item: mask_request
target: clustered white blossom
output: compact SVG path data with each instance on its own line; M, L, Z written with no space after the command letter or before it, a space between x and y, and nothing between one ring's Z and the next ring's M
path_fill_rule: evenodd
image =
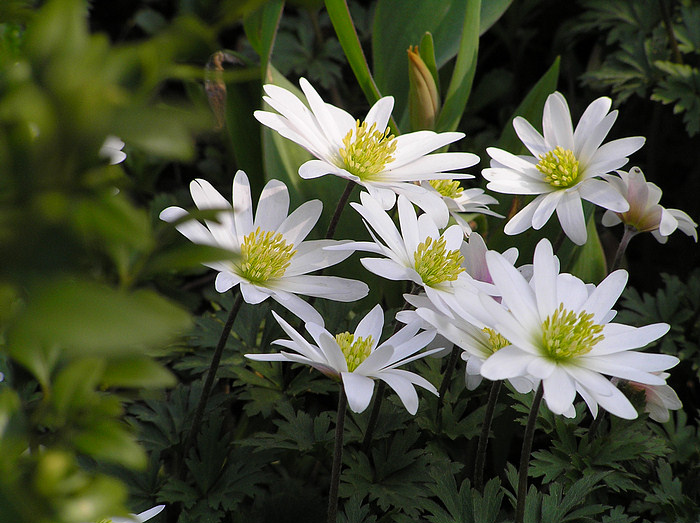
M461 214L478 213L501 217L487 206L498 202L479 188L465 189L458 182L473 176L454 171L475 165L479 159L471 153L433 152L460 139L464 134L421 131L394 137L388 126L394 100L388 96L376 102L362 122L323 100L304 78L300 82L305 100L278 86L266 85L264 100L270 110L255 112L257 120L308 150L315 158L298 168L304 180L331 174L356 182L364 191L352 205L365 224L372 241L305 240L321 214L322 202L308 201L288 216L289 197L285 184L272 180L264 188L254 216L248 179L241 170L234 179L232 205L205 180L193 180L190 191L199 210L217 210L216 221L190 219L181 207L166 208L160 215L193 242L231 250L231 259L207 264L218 272L215 287L221 293L239 284L244 301L254 304L271 297L303 320L311 341L275 312L274 317L289 338L273 342L287 350L269 354L245 354L252 360L294 362L309 365L341 383L352 411L361 412L371 403L375 380L382 380L395 391L410 414L418 411L417 385L435 394L435 386L415 372L397 368L428 355L443 355L452 343L462 350L467 388L476 388L482 380L508 380L518 392L527 393L541 386L550 411L573 417L575 398L580 395L595 418L600 407L622 418L635 418L638 413L617 385L622 380L647 393L650 416L663 421L681 403L666 383L666 371L678 363L677 357L640 351L670 329L664 322L637 328L614 322L614 306L627 282L627 271L613 271L597 287L563 271L548 239L538 242L532 265L515 266L518 250L492 251ZM696 224L685 212L659 206L660 191L636 170L615 172L645 143L642 137L623 138L602 144L617 116L608 97L593 101L573 128L568 105L561 93L552 93L545 103L542 135L520 116L512 124L531 156L521 156L490 147L491 165L482 171L491 191L534 196L504 227L509 235L542 228L556 210L563 232L577 245L587 241L582 198L606 209L603 225L625 222L640 231L650 231L662 242L677 228L697 239ZM301 295L351 302L368 294L367 285L357 281L308 273L338 264L356 250L374 255L360 259L363 267L382 278L412 282L417 293L404 296L413 307L396 315L406 325L380 344L385 322L382 308L377 304L351 331L333 334L324 327L323 317Z

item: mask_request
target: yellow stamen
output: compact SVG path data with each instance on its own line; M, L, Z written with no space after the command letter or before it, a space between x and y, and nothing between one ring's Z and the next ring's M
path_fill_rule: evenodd
M349 373L352 372L370 355L373 345L373 339L371 335L366 338L359 337L355 339L354 335L348 332L336 334L335 338L345 357Z
M590 352L595 345L605 337L601 334L604 326L593 323L593 314L581 311L578 315L564 308L564 304L560 304L553 314L547 317L543 323L542 345L546 356L555 361L564 361Z
M543 155L539 155L540 162L535 167L545 175L544 181L557 188L566 188L576 184L579 177L579 163L572 151L559 146Z
M414 254L414 267L416 271L421 277L424 284L429 286L433 286L446 281L454 281L465 269L462 265L464 258L458 250L447 251L445 238L443 237L436 241L432 237L428 237L425 241L419 244Z
M240 268L244 277L252 283L263 283L270 279L282 277L289 266L292 258L297 251L293 248L293 244L287 243L280 232L262 231L259 227L246 236L241 246L242 261Z
M447 179L442 179L438 180L430 180L429 184L443 196L450 198L455 199L462 195L463 191L459 181Z
M366 122L360 123L358 119L354 129L350 130L343 139L343 147L338 150L343 162L343 167L349 172L364 180L369 180L374 175L382 171L386 165L394 159L393 155L396 148L396 142L388 127L383 131L377 131L375 122L369 127Z

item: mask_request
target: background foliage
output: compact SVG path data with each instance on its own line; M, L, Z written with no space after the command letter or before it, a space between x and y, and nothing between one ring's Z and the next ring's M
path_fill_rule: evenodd
M243 306L225 350L216 390L208 405L201 433L185 457L181 452L211 356L234 298L214 292L212 274L198 264L220 253L187 244L156 216L168 204L191 206L187 186L191 178L204 177L227 195L236 169L248 172L255 193L271 178L283 179L290 189L293 207L318 196L327 204L316 235L321 235L343 185L338 179L301 180L295 172L307 153L256 123L251 113L261 105L261 84L271 81L294 90L299 75L310 79L332 103L360 115L379 94L396 97L395 130L409 131L407 49L431 34L444 109L437 124L441 130L460 129L468 135L458 146L486 158L485 147L496 144L517 152L510 121L518 113L537 123L545 96L557 88L565 92L576 116L595 96L610 94L621 112L614 134L647 136L647 146L632 160L664 190L664 204L698 216L700 89L700 6L690 0L583 0L563 4L554 0L399 0L339 1L133 0L126 2L67 0L3 0L0 11L0 373L0 522L81 522L167 504L159 522L315 522L324 518L335 412L335 385L316 371L243 359L245 352L264 352L282 333L270 319L270 305ZM587 437L590 415L580 407L573 421L555 417L544 409L536 441L526 522L693 522L700 512L698 409L700 278L697 246L674 236L665 247L641 235L631 243L627 261L633 285L622 298L620 320L638 325L664 320L673 326L658 349L682 358L670 380L685 405L667 424L604 418L594 440ZM437 415L437 399L423 396L418 414L411 418L391 396L383 405L371 450L361 448L369 413L349 415L341 490L342 522L502 522L512 517L515 468L522 426L531 398L502 392L488 459L488 481L482 493L472 486L471 472L487 386L469 393L457 371ZM400 307L400 286L376 281L366 302L332 307L318 301L329 331L348 330L371 301L382 300L386 309ZM601 243L585 253L564 244L562 262L589 281L599 278L620 234L616 229L599 231ZM478 223L494 249L519 243L522 263L530 260L532 237L505 238L498 220ZM127 161L111 166L97 154L107 134L126 141ZM441 383L443 360L429 359L415 365L434 385ZM337 237L356 237L364 229L352 213L345 213ZM360 275L359 263L347 261L335 271ZM499 194L500 211L507 214L511 201ZM211 58L220 51L227 59L220 69Z

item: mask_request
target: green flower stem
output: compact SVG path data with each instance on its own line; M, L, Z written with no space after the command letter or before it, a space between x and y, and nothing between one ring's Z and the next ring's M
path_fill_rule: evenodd
M453 373L458 361L461 350L458 346L454 346L451 352L439 390L438 394L436 414L436 418L440 424L442 406L444 401L444 397L448 389L451 382Z
M356 184L353 180L349 180L339 200L334 213L330 221L325 237L325 239L332 239L338 224L341 215Z
M632 238L637 232L635 228L629 225L624 225L624 231L623 236L618 247L613 263L611 267L610 272L612 272L620 267L623 257L629 243Z
M495 409L502 384L502 379L492 382L489 394L480 435L478 443L474 471L474 486L480 492L483 488L483 480L486 457L486 452L488 443L489 435Z
M185 458L193 443L196 436L199 431L207 401L211 392L223 351L231 331L234 322L243 302L242 294L239 291L231 309L213 356L196 410L190 430L183 445L177 469L177 476L182 479L183 475Z
M518 484L517 501L515 523L523 523L525 510L525 504L527 492L527 484L529 463L538 412L543 395L543 384L540 382L534 397L528 418L523 441L520 458Z
M365 434L362 443L361 448L366 454L370 446L374 430L375 429L381 407L386 386L385 382L379 381L370 416ZM417 294L419 287L417 284L413 283L411 286L410 294ZM395 326L392 334L396 334L400 328L400 323L395 319ZM411 305L405 301L402 310L405 310ZM396 209L397 205L393 208Z
M329 492L327 519L327 523L336 523L338 507L338 492L342 460L345 418L347 403L347 398L341 382L337 411L334 447L333 459Z
M367 426L361 447L362 451L366 453L369 449L372 439L374 430L376 426L386 387L386 385L383 381L379 381L374 399Z

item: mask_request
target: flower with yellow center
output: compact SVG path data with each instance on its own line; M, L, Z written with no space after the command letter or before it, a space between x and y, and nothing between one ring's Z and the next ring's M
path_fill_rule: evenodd
M492 158L490 167L481 172L488 181L487 188L501 193L537 196L506 223L504 231L510 235L518 234L530 228L541 229L555 211L563 230L573 242L580 245L585 243L587 238L586 227L581 199L615 212L626 212L630 206L616 189L600 177L624 165L629 155L641 148L645 141L643 137L631 137L614 140L602 145L617 116L617 111L610 112L611 99L602 97L589 104L574 130L566 99L556 91L546 99L543 116L543 134L539 133L531 124L521 117L514 118L513 124L517 134L533 156L518 156L497 148L488 148L487 152Z
M492 297L482 294L478 306L489 319L489 326L510 341L510 345L498 350L488 357L481 367L481 375L492 380L526 377L535 382L542 380L545 400L550 410L558 415L572 412L576 393L580 394L595 417L599 406L620 417L630 419L638 415L629 400L604 375L651 385L663 385L666 381L657 373L678 364L678 359L668 355L633 351L665 335L669 328L664 322L638 328L610 322L616 313L611 310L623 290L627 280L627 273L623 270L614 271L596 287L588 285L571 274L559 274L559 262L553 254L551 245L546 239L540 241L535 250L532 279L528 282L523 275L498 253L488 251L486 258L494 283L501 292L502 302L498 303Z
M383 97L371 107L364 120L358 120L342 109L325 103L309 82L302 78L300 84L305 101L286 89L273 85L265 85L264 101L274 111L257 111L253 114L257 120L303 147L315 158L304 163L298 170L301 178L310 179L330 174L356 182L376 198L387 211L395 205L397 195L402 194L434 218L440 227L446 226L449 216L447 208L439 195L416 183L425 180L443 179L447 177L465 179L474 176L452 172L478 163L479 159L475 154L459 152L432 153L464 137L460 132L437 133L425 130L394 137L388 125L394 103L393 97Z
M420 321L410 323L382 343L378 343L384 326L384 312L378 304L359 322L353 333L347 332L333 335L319 324L308 323L304 326L315 343L308 341L290 325L273 311L273 315L290 339L282 339L272 342L290 350L271 354L245 354L248 359L260 361L288 361L310 365L330 377L341 380L351 410L358 413L364 411L370 403L374 388L374 381L380 379L396 392L409 413L415 414L418 407L418 396L415 389L417 385L437 395L435 387L424 378L415 373L397 368L409 362L443 350L439 348L421 351L436 336L434 331L420 331Z
M238 171L233 182L233 206L205 180L198 179L189 184L192 197L199 210L218 211L216 221L205 220L203 224L194 219L186 220L189 213L180 207L170 207L162 211L160 217L167 222L175 222L177 230L195 244L219 247L231 252L230 258L204 263L219 272L215 284L216 290L223 293L238 285L246 303L257 304L270 297L304 320L322 324L323 320L316 310L297 295L304 295L340 301L354 301L365 296L369 289L363 282L332 276L308 275L308 273L333 265L346 258L353 250L333 251L324 248L342 244L347 242L328 240L305 240L320 216L322 204L317 200L307 202L288 215L289 195L286 186L280 181L272 180L263 189L254 215L248 178L243 171Z
M363 192L360 196L361 204L351 203L353 207L362 217L370 233L375 240L371 242L354 242L336 247L340 249L350 248L382 255L382 258L361 258L361 262L366 269L382 277L392 280L408 280L422 287L430 299L439 307L445 308L445 297L460 291L468 292L472 284L472 279L463 263L465 258L461 251L465 244L463 232L458 225L452 225L440 234L438 227L428 214L417 215L412 203L402 195L398 199L398 213L401 230L397 228L393 220L377 201L367 193Z

